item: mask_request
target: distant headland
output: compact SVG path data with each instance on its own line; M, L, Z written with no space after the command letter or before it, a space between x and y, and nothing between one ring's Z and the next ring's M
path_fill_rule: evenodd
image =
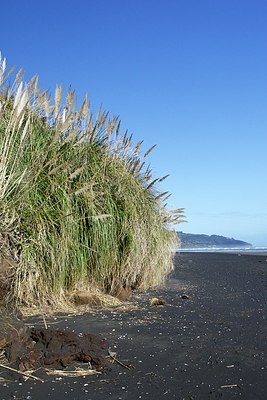
M200 248L233 248L248 247L252 247L251 244L244 241L238 240L235 239L213 234L214 235L184 233L185 232L179 231L177 234L181 242L181 249Z

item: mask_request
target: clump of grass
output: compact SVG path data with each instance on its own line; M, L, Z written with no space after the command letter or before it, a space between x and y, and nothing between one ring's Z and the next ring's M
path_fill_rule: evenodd
M111 117L100 109L94 118L86 96L80 110L76 106L73 91L68 91L66 101L62 100L62 87L56 87L54 100L50 99L46 91L39 91L37 76L27 83L23 83L21 72L11 81L5 72L7 62L0 58L0 240L2 244L0 250L2 257L11 257L15 265L12 269L11 292L17 301L26 304L36 304L63 298L67 293L76 289L85 290L92 286L115 295L122 287L145 289L159 284L172 268L172 253L177 246L175 233L168 228L169 224L181 222L182 208L168 212L164 203L169 194L157 192L155 185L166 177L155 180L145 162L151 148L142 156L140 143L132 145L132 136L120 133L120 120L116 117Z

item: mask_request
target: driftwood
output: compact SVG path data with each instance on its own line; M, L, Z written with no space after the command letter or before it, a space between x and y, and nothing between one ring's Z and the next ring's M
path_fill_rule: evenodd
M43 381L42 379L35 376L29 373L23 372L15 369L11 367L6 365L0 364L0 367L17 373L28 378L30 378L41 382L44 383L44 379Z
M132 368L128 365L123 363L119 360L116 357L116 353L112 352L108 350L109 357L116 363L127 369L128 369Z

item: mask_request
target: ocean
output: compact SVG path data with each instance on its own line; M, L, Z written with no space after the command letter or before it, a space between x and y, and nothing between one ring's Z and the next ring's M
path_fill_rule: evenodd
M224 253L249 254L259 254L267 255L267 246L252 246L248 247L244 247L236 248L238 247L230 248L229 247L225 248L221 247L220 249L219 247L213 248L209 247L193 248L189 248L177 249L176 252L208 252L206 253L215 252Z

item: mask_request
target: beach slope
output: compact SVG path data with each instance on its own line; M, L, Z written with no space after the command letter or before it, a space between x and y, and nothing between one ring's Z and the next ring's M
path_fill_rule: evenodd
M70 329L79 332L90 332L99 334L108 341L110 349L123 364L113 364L100 375L72 378L61 378L49 377L45 383L30 381L25 382L10 372L9 378L14 382L0 384L1 399L45 399L100 400L170 399L182 400L233 399L262 400L266 399L267 383L265 353L267 349L266 338L267 331L266 319L267 256L208 253L177 253L176 258L176 268L165 287L139 295L135 294L132 299L135 306L124 309L96 310L80 316L65 316L54 320L58 329ZM150 300L154 297L165 299L166 304L162 306L150 306ZM28 320L37 326L42 324L41 320Z

